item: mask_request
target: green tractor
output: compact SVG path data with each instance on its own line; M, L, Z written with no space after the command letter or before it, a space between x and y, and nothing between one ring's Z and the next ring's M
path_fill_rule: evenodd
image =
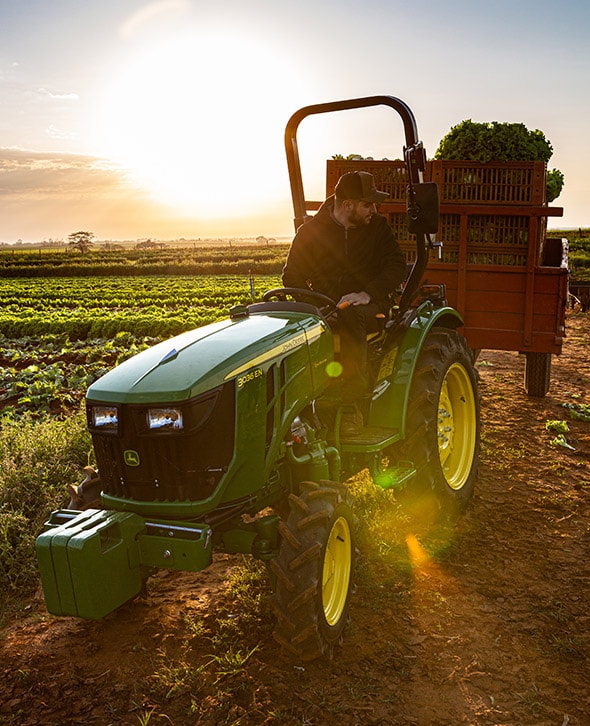
M472 496L479 452L479 397L473 356L458 331L463 320L444 300L444 288L420 285L438 224L437 185L422 183L422 172L426 158L411 110L395 96L377 96L305 107L292 116L286 128L286 148L297 227L306 215L296 137L298 125L308 115L378 105L388 106L400 115L405 131L409 229L416 237L417 257L405 285L382 329L368 341L374 386L365 403L365 427L351 438L340 435L340 423L347 406L330 396L330 364L337 359L332 321L338 314L333 300L306 290L281 288L268 291L260 302L232 308L228 319L184 333L157 345L122 363L89 387L85 401L98 471L73 490L70 508L53 512L37 540L37 552L47 609L54 614L100 619L143 591L148 576L158 568L197 572L209 567L214 551L251 554L267 564L272 585L277 641L303 661L331 654L341 641L349 611L355 565L355 528L351 499L343 482L367 468L377 486L402 490L405 501L427 501L440 516L461 511Z

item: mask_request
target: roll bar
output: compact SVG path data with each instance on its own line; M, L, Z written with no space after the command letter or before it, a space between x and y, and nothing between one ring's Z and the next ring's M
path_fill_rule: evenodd
M426 163L426 155L422 142L418 140L417 124L414 116L408 105L400 99L393 96L380 95L374 96L317 104L304 107L295 112L288 121L285 132L285 146L294 212L295 230L307 219L307 211L297 139L297 131L301 122L306 118L313 115L378 106L386 106L397 112L402 119L405 134L404 159L408 174L408 210L410 231L416 234L417 242L417 255L400 301L401 310L409 306L419 285L428 260L427 243L430 243L429 235L435 233L438 225L438 194L433 194L434 188L430 185L423 185L423 174Z

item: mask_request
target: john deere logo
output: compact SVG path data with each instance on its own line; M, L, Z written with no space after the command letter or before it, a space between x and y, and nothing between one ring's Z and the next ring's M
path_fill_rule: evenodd
M135 467L140 465L140 458L138 452L131 450L124 450L124 461L127 466Z

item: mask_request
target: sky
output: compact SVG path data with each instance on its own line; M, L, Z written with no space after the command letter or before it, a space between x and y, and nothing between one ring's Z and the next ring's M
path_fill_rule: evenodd
M493 0L362 0L92 0L0 0L0 243L65 239L74 230L92 231L98 240L293 236L293 214L283 141L286 122L297 109L311 104L376 95L394 95L410 105L429 158L449 129L463 120L517 122L543 132L555 151L547 166L565 174L564 191L552 205L565 208L563 217L550 218L550 227L590 227L590 42L590 2L586 0ZM400 158L404 141L401 121L389 108L379 108L310 117L300 125L298 136L307 199L324 199L325 161L333 155L355 153L376 158Z

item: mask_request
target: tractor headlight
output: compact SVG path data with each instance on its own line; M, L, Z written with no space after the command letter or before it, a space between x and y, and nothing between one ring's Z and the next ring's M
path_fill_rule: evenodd
M96 406L91 406L92 423L94 427L103 431L116 432L118 428L118 410L116 406Z
M149 430L169 431L176 430L181 430L184 428L182 411L178 408L167 407L165 408L149 408L147 414L147 421Z

